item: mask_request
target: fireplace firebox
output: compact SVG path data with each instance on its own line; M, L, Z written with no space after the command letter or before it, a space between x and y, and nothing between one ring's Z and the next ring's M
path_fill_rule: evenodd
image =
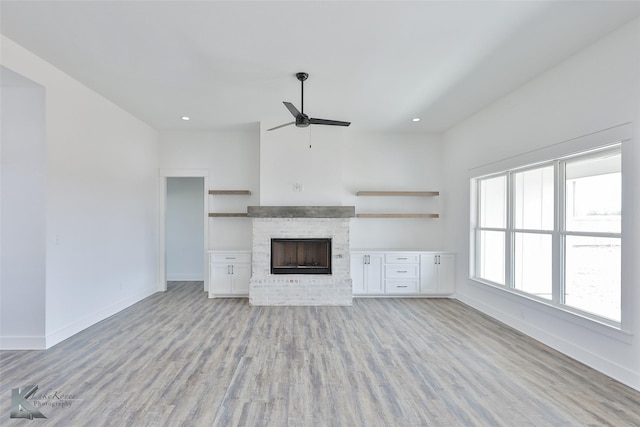
M281 239L271 239L271 274L331 274L331 238L283 238Z

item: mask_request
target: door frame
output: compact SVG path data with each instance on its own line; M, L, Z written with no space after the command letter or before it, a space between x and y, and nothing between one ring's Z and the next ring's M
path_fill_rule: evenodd
M159 227L158 276L158 290L163 292L167 290L166 270L166 210L167 188L167 178L199 177L203 178L203 199L204 210L203 215L204 229L203 259L204 269L203 273L204 291L208 293L209 287L209 279L208 240L209 236L208 227L208 183L209 173L208 169L159 169Z

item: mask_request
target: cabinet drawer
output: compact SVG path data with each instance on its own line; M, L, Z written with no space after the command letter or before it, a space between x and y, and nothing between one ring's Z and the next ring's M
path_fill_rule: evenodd
M210 263L228 263L232 264L239 263L251 263L251 253L215 253L210 255Z
M394 254L385 254L385 263L390 264L419 263L419 254L410 254L396 253Z
M389 280L385 282L385 290L387 294L413 294L419 292L419 280Z
M414 278L418 279L419 275L419 265L408 264L406 265L385 265L385 278L389 279Z

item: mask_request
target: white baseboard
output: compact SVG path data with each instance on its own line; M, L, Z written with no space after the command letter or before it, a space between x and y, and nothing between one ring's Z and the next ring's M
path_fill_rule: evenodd
M166 278L167 281L203 281L204 279L202 275L203 274L168 274Z
M0 350L42 350L46 349L46 341L45 336L0 336Z
M69 324L46 336L46 347L47 349L61 342L66 339L91 326L119 312L157 292L157 289L150 287L143 291L123 299L113 304L95 312L75 322Z
M640 391L640 374L589 351L573 343L546 330L541 329L517 317L511 315L466 295L457 294L456 296L459 301L499 321L552 348L630 387Z

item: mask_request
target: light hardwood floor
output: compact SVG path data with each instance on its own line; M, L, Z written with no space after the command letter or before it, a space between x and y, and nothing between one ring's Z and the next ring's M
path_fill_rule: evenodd
M166 293L158 293L46 351L5 351L0 353L0 425L113 426L448 426L640 426L640 393L635 391L455 301L444 299L356 299L352 307L250 307L245 299L207 299L200 283L171 283ZM40 386L36 396L47 419L33 421L10 419L11 389L32 384ZM65 400L69 407L48 406L53 402Z

